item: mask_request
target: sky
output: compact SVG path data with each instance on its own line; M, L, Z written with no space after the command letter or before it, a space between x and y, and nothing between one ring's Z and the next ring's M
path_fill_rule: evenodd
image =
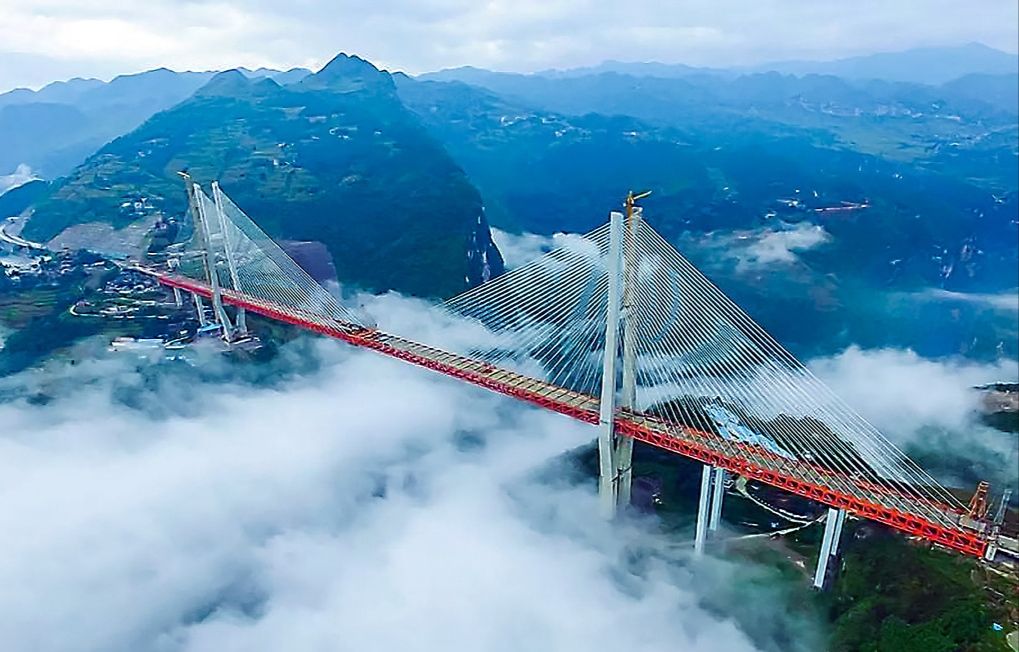
M201 70L264 66L278 68L321 66L339 51L358 54L385 68L414 73L464 65L519 71L592 65L607 59L649 60L707 66L744 65L784 59L824 59L925 46L977 42L1015 53L1019 12L1015 0L982 0L973 4L951 0L861 0L853 3L842 0L702 0L607 2L600 0L433 0L426 2L398 2L391 0L155 0L115 3L104 0L0 0L0 91L20 86L35 88L54 80L78 76L103 78L160 67Z

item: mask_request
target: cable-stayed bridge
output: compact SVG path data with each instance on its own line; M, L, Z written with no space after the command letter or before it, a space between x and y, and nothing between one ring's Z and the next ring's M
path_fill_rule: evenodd
M984 519L985 511L966 506L834 394L703 275L646 222L630 196L624 213L613 212L608 223L584 235L566 236L560 246L540 258L451 299L436 308L450 335L440 347L384 332L315 282L213 182L210 194L187 179L195 235L160 264L138 264L134 268L175 289L191 293L203 321L206 301L226 340L247 336L247 312L290 324L372 350L597 426L601 505L607 517L630 502L633 441L640 441L704 463L694 547L702 551L709 532L718 527L726 474L736 474L829 506L815 584L821 586L847 514L879 523L972 556L994 555L996 527Z

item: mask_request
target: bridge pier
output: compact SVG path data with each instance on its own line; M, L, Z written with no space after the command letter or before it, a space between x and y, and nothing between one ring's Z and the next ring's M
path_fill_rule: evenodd
M713 472L713 467L705 464L702 468L698 507L696 519L694 548L697 555L703 554L711 508L712 491L711 484Z
M207 324L201 297L196 293L192 292L191 294L196 311L200 327L205 327Z
M176 287L173 287L173 294L176 308L181 308L183 303L182 296L180 289Z
M719 526L724 493L724 484L726 473L724 469L708 465L703 465L699 495L694 545L696 554L702 554L708 534L712 532L716 532Z
M828 565L831 559L836 556L843 523L845 518L845 511L829 507L825 520L825 528L813 582L813 586L820 591L824 588L827 574Z
M710 515L708 526L709 532L715 532L718 530L724 496L724 486L726 475L725 469L718 467L714 467Z
M616 492L616 500L617 508L625 509L630 505L632 492L632 465L633 439L628 437L617 437L615 464Z
M839 546L843 527L846 516L845 510L837 510L837 520L834 531L832 544L830 552L830 556L833 557L837 556Z

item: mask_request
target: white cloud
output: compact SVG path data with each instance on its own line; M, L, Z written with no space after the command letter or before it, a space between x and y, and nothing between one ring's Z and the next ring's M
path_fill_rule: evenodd
M527 232L515 234L492 228L492 237L503 256L507 269L514 269L530 262L557 248L576 247L579 254L586 255L597 255L596 251L592 244L580 234L556 233L550 236L541 235Z
M923 358L909 350L888 349L866 350L851 346L837 356L815 360L811 365L813 370L829 384L836 393L881 428L888 431L911 431L919 425L934 425L959 428L970 422L973 414L980 405L980 394L972 389L976 386L998 381L1019 381L1019 363L1004 359L994 363L979 363L963 359L933 360Z
M851 347L836 356L814 360L810 366L841 398L909 454L922 457L923 464L945 483L971 489L977 480L991 480L996 492L1004 485L1018 488L1015 470L1019 464L1019 439L1014 434L997 431L980 422L981 395L973 387L994 382L1019 382L1019 362L1007 359L984 363L960 359L930 360L908 350L888 349L865 350Z
M809 3L735 2L722 7L707 0L689 0L665 4L644 0L624 4L579 0L498 0L482 3L459 0L433 0L427 3L306 0L283 4L258 0L222 0L181 2L110 3L97 0L41 0L30 3L0 0L0 49L22 63L0 75L0 88L43 81L33 74L33 65L53 71L53 61L62 62L67 75L105 75L157 67L209 69L266 65L280 67L321 65L339 50L358 53L385 66L415 72L468 64L503 69L524 70L594 64L604 59L656 60L704 65L730 65L791 58L826 58L922 45L955 44L977 40L1015 51L1017 11L1014 1L988 0L976 12L969 5L948 0L891 3L866 0L852 4L830 0Z
M554 248L554 236L546 236L530 233L514 234L492 227L492 238L503 256L507 269L512 269L520 266L545 254Z
M718 231L696 236L688 233L687 237L696 239L684 246L693 249L701 249L712 254L710 259L737 261L736 271L742 273L755 273L771 267L795 265L800 261L799 253L823 246L832 240L832 236L821 226L804 222L795 224L782 224L776 227L764 227L746 230Z
M778 230L763 230L750 235L751 243L746 250L745 263L752 265L766 265L772 263L791 263L798 260L796 253L815 248L829 241L831 237L822 226L805 223L800 223L789 228Z
M972 303L1005 312L1019 312L1019 291L1015 290L996 294L976 293L965 293L939 289L929 289L919 293L923 296L927 296L948 302Z
M39 178L35 175L30 166L20 163L12 173L5 175L0 175L0 195L31 180Z
M701 607L698 588L736 582L716 561L691 565L682 555L669 562L649 554L665 543L639 522L611 526L598 519L592 486L545 482L535 474L555 457L593 438L590 428L415 369L326 341L300 340L287 348L278 367L233 365L208 354L195 369L88 358L74 367L55 362L45 370L0 381L0 393L56 394L45 406L19 399L0 403L0 614L0 649L49 651L83 650L181 651L350 649L365 650L587 650L599 646L632 650L752 650L749 638L726 617ZM782 617L768 605L743 605L770 613L761 623ZM294 374L312 361L319 370ZM405 309L419 327L421 312Z

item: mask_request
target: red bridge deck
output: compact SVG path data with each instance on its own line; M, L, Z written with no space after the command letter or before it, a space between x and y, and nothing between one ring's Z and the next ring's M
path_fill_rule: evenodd
M958 523L962 514L945 505L934 504L915 495L908 495L888 486L880 486L803 461L781 458L753 446L728 441L713 433L667 422L653 416L621 410L617 416L616 429L618 434L727 470L858 516L885 524L903 532L973 556L982 556L989 544L982 535L961 525L947 526L924 514L941 514L948 523ZM223 302L280 321L381 353L542 407L590 424L598 423L599 404L596 398L463 356L420 344L400 337L302 312L229 290L222 290ZM132 268L154 277L163 284L211 298L211 288L204 283L139 266ZM860 495L849 494L832 487L856 487Z

